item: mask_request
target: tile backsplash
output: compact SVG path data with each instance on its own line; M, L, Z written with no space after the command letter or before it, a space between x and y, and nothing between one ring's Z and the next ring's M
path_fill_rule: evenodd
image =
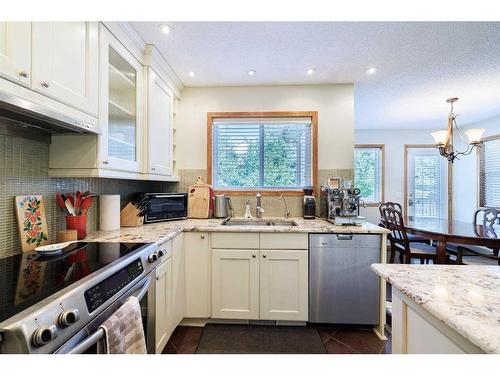
M65 228L64 213L55 205L55 192L91 191L100 194L120 194L123 205L134 192L143 191L159 192L174 191L178 188L176 183L94 178L48 178L49 143L47 138L33 139L15 135L0 135L0 258L14 254L20 251L18 231L15 213L14 200L15 195L32 194L39 194L43 196L48 224L49 241L55 241L57 231ZM87 230L91 231L98 228L98 199L96 199L88 214Z

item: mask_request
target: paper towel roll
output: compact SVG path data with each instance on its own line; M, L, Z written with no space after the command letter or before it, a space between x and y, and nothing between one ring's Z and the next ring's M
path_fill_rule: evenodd
M100 195L99 198L100 215L99 225L99 229L105 231L116 230L120 228L120 195Z

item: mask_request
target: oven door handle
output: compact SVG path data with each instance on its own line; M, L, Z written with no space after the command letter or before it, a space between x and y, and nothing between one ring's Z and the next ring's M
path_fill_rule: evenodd
M69 351L68 354L79 354L83 353L103 338L105 333L104 328L100 327L96 331L76 346ZM140 301L144 296L147 292L151 283L152 277L148 276L145 282L138 287L134 287L131 293L127 293L119 300L127 299L132 296L136 297Z
M143 284L139 287L135 288L132 292L132 294L127 294L125 297L124 295L125 299L126 299L132 296L136 297L139 301L144 297L148 290L151 283L152 277L148 276Z
M83 353L90 348L100 340L100 339L104 337L104 328L100 327L99 329L79 344L70 350L67 354L81 354Z

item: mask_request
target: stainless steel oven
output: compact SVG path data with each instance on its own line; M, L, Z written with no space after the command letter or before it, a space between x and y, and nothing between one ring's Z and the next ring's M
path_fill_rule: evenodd
M154 270L135 284L113 303L92 320L90 323L78 332L59 349L54 353L65 354L80 354L84 353L91 354L96 354L97 350L97 342L103 337L104 331L100 326L115 312L120 308L129 297L134 296L139 300L141 307L141 312L148 353L154 353L154 345L155 317L150 308L151 302L154 298Z
M112 243L82 242L76 244L76 248L67 249L60 254L48 258L34 253L23 253L0 261L0 275L16 280L13 275L19 275L20 279L12 284L12 288L0 289L0 353L95 353L97 341L103 336L103 331L99 327L108 318L131 296L137 297L140 302L148 352L154 353L155 345L155 268L169 257L169 252L153 243ZM37 281L37 289L33 288L33 283L27 284L24 280Z

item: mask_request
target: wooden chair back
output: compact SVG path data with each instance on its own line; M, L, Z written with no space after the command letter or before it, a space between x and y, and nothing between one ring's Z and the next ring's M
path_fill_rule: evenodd
M404 248L409 250L409 242L402 215L402 211L394 207L388 206L382 211L385 224L386 228L391 231L390 236L391 240L403 246Z
M395 202L381 202L378 207L380 215L380 223L383 224L384 215L383 211L387 208L390 207L399 211L402 212L402 207L399 203Z
M481 207L475 211L473 217L473 221L474 225L482 224L485 230L489 228L493 229L496 224L500 224L500 210L493 208L485 207ZM478 215L482 212L482 222L478 224Z

